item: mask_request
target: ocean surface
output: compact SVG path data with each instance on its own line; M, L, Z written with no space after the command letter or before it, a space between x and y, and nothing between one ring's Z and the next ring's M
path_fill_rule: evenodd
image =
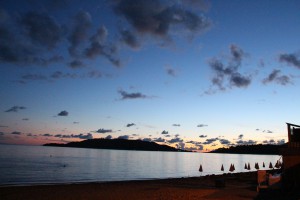
M222 174L221 165L224 165L224 173L229 173L230 164L234 164L235 168L235 172L242 172L249 171L244 169L245 163L250 163L251 171L255 171L254 164L258 162L261 170L263 161L267 168L271 161L274 165L281 156L273 155L256 155L234 154L200 153L174 152L161 152L139 151L92 149L57 147L31 146L11 145L0 145L0 185L21 185L44 184L91 182L102 182L113 181L136 180L170 178L203 176L209 174ZM202 173L198 171L201 163L203 169Z

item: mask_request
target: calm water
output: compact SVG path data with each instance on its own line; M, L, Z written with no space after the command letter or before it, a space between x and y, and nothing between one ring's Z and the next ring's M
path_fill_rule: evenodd
M255 162L259 163L261 168L264 161L268 167L270 161L274 164L281 156L264 155L217 154L197 153L169 152L159 152L137 151L89 149L34 146L0 145L0 185L14 184L18 185L37 184L62 183L77 182L95 182L125 180L134 180L149 179L168 178L198 176L209 174L221 174L220 168L223 163L226 174L231 163L235 164L236 172L244 172L244 164L249 162L253 170ZM203 167L202 175L198 170L201 163Z

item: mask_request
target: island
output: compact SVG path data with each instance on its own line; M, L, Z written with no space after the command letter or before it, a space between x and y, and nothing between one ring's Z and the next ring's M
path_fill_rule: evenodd
M177 149L176 148L166 145L160 145L154 142L151 142L139 140L114 139L104 139L100 138L102 139L89 139L78 142L70 142L65 144L53 143L44 144L43 146L67 147L88 148L101 149L105 149L126 150L134 150L153 151L167 151L176 152L181 151L186 152L188 151Z
M278 145L268 144L258 144L254 145L244 145L232 146L228 148L219 148L209 152L210 153L222 153L241 154L254 154L273 155L280 155L281 153L281 149L287 147L287 144Z

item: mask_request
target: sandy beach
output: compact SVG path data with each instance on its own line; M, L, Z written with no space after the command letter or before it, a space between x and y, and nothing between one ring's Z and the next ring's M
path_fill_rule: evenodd
M63 200L76 199L102 199L106 200L127 199L135 199L144 200L148 199L165 200L174 199L172 200L186 199L190 200L199 199L210 199L215 200L219 199L230 200L261 199L266 199L264 198L259 198L256 189L256 172L250 172L248 173L244 173L228 174L216 176L214 175L199 177L169 179L134 181L111 182L99 183L81 183L75 184L53 185L25 186L4 186L0 187L0 196L2 200L23 199L29 200L34 199L44 200L49 199ZM226 184L221 187L216 183Z

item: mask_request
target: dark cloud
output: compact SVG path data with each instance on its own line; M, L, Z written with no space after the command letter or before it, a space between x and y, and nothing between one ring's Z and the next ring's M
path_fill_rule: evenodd
M245 136L242 134L240 134L238 137L239 141L240 140Z
M11 131L11 134L16 135L21 135L22 133L17 131L13 131L12 133Z
M257 141L251 140L246 141L242 140L240 140L236 141L236 144L239 145L253 145L257 143Z
M79 68L80 68L84 67L84 63L81 61L76 59L74 60L73 61L69 63L69 66L74 69Z
M193 9L198 9L204 11L208 11L210 7L210 2L207 0L180 0L183 4Z
M23 106L14 106L9 109L4 112L18 112L19 110L23 110L27 108Z
M299 54L295 54L297 53L293 54L281 54L279 57L279 61L282 62L286 63L299 69L300 69L300 58Z
M212 86L217 87L217 89L223 91L229 88L236 87L240 88L244 88L251 84L251 77L252 76L248 75L249 76L243 75L238 71L241 66L242 62L242 60L246 55L243 50L239 47L235 45L230 45L229 49L230 51L230 57L227 64L226 65L218 58L213 58L209 60L209 65L213 71L214 75L211 81L212 82ZM214 92L210 91L211 90L205 92L206 94L210 94Z
M207 145L211 144L219 140L218 138L209 138L211 139L206 139L206 141L201 144Z
M106 139L112 139L112 137L113 136L109 135L104 138Z
M219 139L219 142L223 145L230 145L231 143L229 140L225 139Z
M110 129L106 129L100 128L102 129L98 129L98 130L94 132L99 133L104 133L102 134L106 133L110 133L113 131Z
M93 139L93 135L90 133L88 133L86 134L72 135L74 138L85 139Z
M92 22L91 15L87 12L82 11L78 13L77 14L73 19L73 25L72 30L68 38L68 39L70 43L69 52L71 56L78 56L77 49L81 43L83 43L88 37L88 31L92 24Z
M60 41L62 37L62 28L55 21L55 20L46 14L42 13L34 12L28 12L22 17L21 22L21 23L24 27L25 31L28 36L33 42L46 47L49 49L53 49Z
M121 135L123 136L119 136L118 139L123 139L128 140L129 139L129 135Z
M151 141L155 142L165 142L166 140L160 137L158 138L156 138Z
M2 125L0 125L0 128L8 128L8 126Z
M171 126L180 127L180 124L174 124Z
M196 126L199 127L204 127L209 126L204 124L200 124Z
M153 140L150 138L143 138L142 141L151 142Z
M136 49L140 48L141 45L139 41L138 40L137 36L135 34L128 30L124 30L120 32L121 36L121 41L128 45L129 46L134 49Z
M167 67L166 70L167 74L171 76L176 77L177 73L176 70L170 67Z
M114 8L115 12L124 17L137 33L144 34L146 33L152 35L164 37L170 37L171 32L175 30L180 30L180 26L186 30L192 33L202 32L210 28L211 22L202 15L198 15L195 13L183 8L182 6L170 5L164 5L162 1L156 0L149 1L127 0L120 0L115 2Z
M74 121L73 124L79 124L79 122Z
M161 134L167 135L168 133L168 131L163 130Z
M56 115L61 116L68 116L70 114L65 110L60 112Z
M90 133L85 134L79 133L81 134L74 134L68 135L58 134L54 135L54 137L61 138L72 138L87 139L93 139L93 135Z
M121 62L116 56L118 48L114 45L106 42L107 35L108 33L105 27L103 26L99 28L95 34L90 37L90 41L89 48L88 46L85 50L85 56L88 58L92 59L98 56L103 56L108 59L111 63L117 67L121 67Z
M46 134L42 134L42 136L47 137L52 137L54 135L47 133Z
M135 125L137 124L131 123L127 124L126 127L136 126Z
M166 141L169 143L174 143L183 142L183 139L182 139L178 137L174 138L170 140Z
M208 136L206 135L201 135L198 137L202 138L206 138Z
M122 100L129 99L142 99L147 98L147 96L143 94L138 92L134 93L128 93L122 90L117 91L121 94L122 98L121 98Z
M274 82L278 84L283 85L291 84L292 82L288 76L284 75L280 75L281 71L279 70L274 69L268 76L269 77L267 77L261 81L265 84L269 84L268 83Z
M45 76L40 74L25 74L27 75L22 75L21 78L22 81L24 81L24 83L28 81L39 81L44 80L42 81L47 80L49 79Z

